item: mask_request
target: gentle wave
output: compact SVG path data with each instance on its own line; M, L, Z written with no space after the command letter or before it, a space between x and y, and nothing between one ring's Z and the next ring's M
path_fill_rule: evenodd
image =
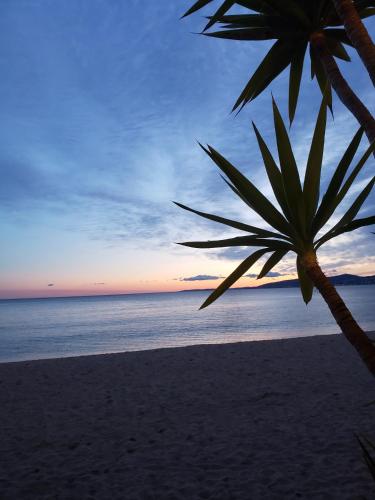
M231 290L207 309L197 311L208 292L191 292L40 299L0 300L0 361L10 361L49 358L172 347L201 344L274 339L338 333L338 328L327 307L319 295L315 294L310 304L306 307L297 288L283 289ZM364 330L375 330L375 318L374 307L375 285L339 287L339 292Z

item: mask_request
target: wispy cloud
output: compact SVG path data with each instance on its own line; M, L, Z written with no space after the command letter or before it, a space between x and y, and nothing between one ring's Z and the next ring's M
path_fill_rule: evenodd
M223 278L223 276L202 275L195 275L197 276L185 277L177 278L178 281L192 282L197 281L206 281L217 280Z
M285 275L285 273L281 273L274 271L269 271L266 276L269 278L280 277ZM258 277L258 274L250 273L243 276L246 277L251 278L253 279Z

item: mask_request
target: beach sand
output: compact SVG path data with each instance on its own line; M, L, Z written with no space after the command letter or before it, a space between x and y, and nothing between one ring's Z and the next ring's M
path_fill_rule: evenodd
M364 463L354 433L359 431L375 438L375 405L365 405L375 399L375 383L353 349L340 334L307 338L199 346L149 351L0 364L0 500L37 499L143 499L223 499L269 500L294 499L375 499L375 486Z

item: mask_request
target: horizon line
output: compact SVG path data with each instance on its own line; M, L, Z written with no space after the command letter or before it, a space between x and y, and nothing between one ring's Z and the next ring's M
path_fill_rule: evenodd
M20 297L0 298L0 301L25 300L36 300L59 299L102 297L112 297L134 295L164 294L190 292L206 292L215 290L215 288L188 288L190 289L173 290L169 291L129 292L109 293L105 294L101 293L100 294L68 295L49 296L27 297ZM256 286L241 286L229 288L227 291L236 290L266 288L267 283L263 284L260 284ZM364 275L366 276L347 273L330 276L327 277L352 276L362 278L375 276L374 274ZM298 280L298 278L291 278L272 281L273 284Z

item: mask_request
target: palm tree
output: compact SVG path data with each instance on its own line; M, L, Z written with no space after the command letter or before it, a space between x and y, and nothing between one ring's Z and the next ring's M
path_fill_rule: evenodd
M351 0L333 0L336 10L345 28L347 35L360 56L367 69L374 86L375 84L375 47L369 34L361 19L357 9ZM368 6L375 7L375 2L370 0L366 2Z
M375 375L375 347L355 320L336 290L324 274L317 260L317 250L328 241L342 234L364 226L375 224L375 215L362 218L355 218L374 185L375 176L371 178L367 184L341 218L324 234L318 235L344 199L374 148L374 144L369 147L349 174L350 165L357 150L363 134L362 127L354 136L337 167L320 202L320 182L326 123L326 104L327 94L325 94L321 104L309 153L304 180L302 184L286 128L275 102L273 101L274 124L280 167L277 164L256 126L253 124L257 140L268 178L279 207L274 206L245 176L211 146L201 147L225 175L224 180L236 195L274 229L268 230L196 210L176 202L180 207L207 219L244 231L247 235L213 241L195 242L184 242L179 244L194 248L214 248L242 246L259 248L252 253L231 273L205 301L201 308L208 306L218 298L258 261L264 254L270 254L259 274L258 279L263 277L290 252L297 254L296 264L299 282L303 298L306 304L311 300L314 285L322 295L344 335L355 348L373 375Z
M290 65L289 90L289 118L292 123L295 114L298 98L305 55L309 47L312 78L316 78L322 93L329 83L329 92L333 88L340 99L356 118L365 131L371 144L375 139L375 120L368 109L353 91L343 76L334 58L351 61L344 45L353 46L352 42L346 32L331 0L281 0L224 0L218 10L211 16L203 31L206 36L245 41L276 40L271 48L248 82L234 105L233 110L240 109L255 98L286 68ZM374 0L353 0L360 19L374 15ZM252 14L225 15L234 4L248 8ZM182 17L186 16L209 4L213 0L198 0ZM214 32L205 31L218 23L222 24L224 29ZM327 102L331 108L332 102L329 94Z

